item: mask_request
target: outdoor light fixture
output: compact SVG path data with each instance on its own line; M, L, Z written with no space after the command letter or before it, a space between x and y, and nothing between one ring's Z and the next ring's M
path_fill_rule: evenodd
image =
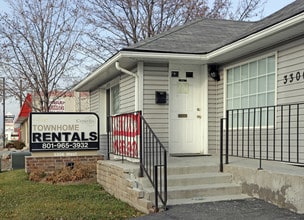
M217 81L220 81L219 69L218 65L214 64L208 64L208 73L210 77Z

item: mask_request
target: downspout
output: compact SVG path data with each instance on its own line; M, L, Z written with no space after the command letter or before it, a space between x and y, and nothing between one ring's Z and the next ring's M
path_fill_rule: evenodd
M115 62L115 67L117 70L122 72L128 75L135 77L135 111L138 111L139 102L138 98L139 96L138 92L139 94L139 87L138 82L139 84L138 76L137 74L130 71L126 69L125 69L120 66L118 61Z

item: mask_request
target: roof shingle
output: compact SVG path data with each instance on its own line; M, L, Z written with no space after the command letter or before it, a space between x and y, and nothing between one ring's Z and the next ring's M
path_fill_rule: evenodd
M208 53L219 48L269 27L294 16L304 11L304 0L297 0L273 14L257 22L250 22L215 19L202 19L194 21L179 27L174 28L168 31L148 39L142 41L132 46L122 49L129 51L138 51L159 52L178 53L201 54Z

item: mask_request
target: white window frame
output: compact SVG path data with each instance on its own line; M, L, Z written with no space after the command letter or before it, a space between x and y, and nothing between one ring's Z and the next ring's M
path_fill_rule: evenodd
M274 56L274 63L275 61L274 70L274 91L273 89L274 95L274 101L273 105L276 106L277 102L277 80L278 68L277 70L278 59L277 52L273 53L266 54L262 56L253 58L254 59L249 59L242 62L237 63L233 65L228 66L224 68L224 101L224 111L223 113L224 117L228 117L226 115L226 111L228 108L228 70L238 67L240 67L246 64L249 64L253 62L258 62L259 60L266 59L270 57ZM254 108L263 107L265 106L260 106L250 107L248 102L248 107L250 108ZM255 94L257 95L259 93L258 90ZM243 109L242 105L239 109ZM239 97L242 98L242 96ZM267 102L266 105L267 107Z
M120 88L119 84L117 84L110 87L110 109L111 115L116 115L120 113ZM116 97L113 96L114 87L116 90L117 88L117 93L118 93ZM115 112L115 107L114 109L115 104L119 105L118 106L118 108ZM115 100L117 103L114 104L114 97L115 98L117 98L117 100Z
M120 77L118 77L114 79L107 83L103 88L106 90L110 90L110 115L114 115L115 113L115 115L120 114ZM118 86L118 94L119 104L119 108L118 112L115 112L114 114L113 110L112 99L113 101L112 93L112 89L117 86Z

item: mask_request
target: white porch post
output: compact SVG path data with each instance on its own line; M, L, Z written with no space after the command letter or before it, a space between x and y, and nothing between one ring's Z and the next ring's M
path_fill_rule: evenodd
M138 110L142 110L143 112L143 82L144 66L144 62L138 62L137 67L137 91L134 91L137 93L137 97L135 93L135 98L137 98L137 101L134 102L137 102L137 108L135 108L136 112Z
M208 154L208 112L208 65L204 64L206 65L202 65L201 75L202 101L202 118L203 122L202 125L203 143L202 141L203 147L203 154Z

